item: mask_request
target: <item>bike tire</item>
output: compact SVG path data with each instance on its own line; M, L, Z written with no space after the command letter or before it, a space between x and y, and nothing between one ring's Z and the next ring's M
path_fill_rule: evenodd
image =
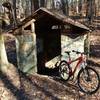
M89 94L91 95L92 94L96 93L100 86L100 78L99 75L95 69L89 67L86 67L85 69L82 69L79 71L79 74L78 74L78 85L81 91L84 92L84 93ZM96 75L96 81L98 81L94 90L91 89L90 91L88 90L90 88L87 86L87 88L86 89L81 85L82 84L82 81L81 81L82 77L85 78L85 76L84 76L84 70L87 71L89 76L88 77L91 78L91 80L94 78L94 74ZM87 85L89 85L88 80L85 79L85 81L87 81L88 84ZM90 74L93 74L93 75L90 76ZM93 86L94 84L92 84L92 86L94 88ZM93 82L96 82L93 80ZM90 73L92 71L92 73ZM83 76L81 77L81 75ZM94 74L93 74L94 73ZM82 74L83 74L83 75ZM87 89L87 90L86 90Z
M70 73L69 75L70 69L70 68L69 64L65 61L64 60L60 62L59 69L59 76L60 76L62 80L67 81L69 80L70 76L69 77Z

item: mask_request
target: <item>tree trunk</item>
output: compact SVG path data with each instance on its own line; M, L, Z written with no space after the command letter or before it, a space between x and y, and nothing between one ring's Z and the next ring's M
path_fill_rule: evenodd
M49 9L53 9L54 8L54 4L53 0L46 0L45 5L46 8Z
M100 12L100 0L97 0L95 1L96 5L96 17L100 16L99 14Z
M76 0L76 14L79 14L78 2L78 0Z
M31 14L35 13L34 12L34 2L35 1L31 0Z
M66 0L66 7L65 5L66 11L66 15L69 16L69 7L68 0Z
M68 16L69 14L69 9L68 0L61 0L62 4L62 10L64 14Z
M26 0L26 6L25 13L25 17L29 17L27 16L31 15L31 8L30 10L31 2L28 0Z
M20 0L17 1L18 5L17 8L18 8L17 18L19 19L20 22L22 18L22 14L24 18L25 13L24 13L23 7L22 7L22 1ZM24 14L24 15L23 14Z
M80 0L79 0L78 9L79 7L78 11L79 9L79 15L82 15L82 2L84 1Z
M13 5L11 5L11 9L13 18L13 23L14 27L17 26L17 22L16 18L17 20L16 9L16 0L13 0Z
M34 10L34 11L38 9L39 7L39 1L37 0L33 0Z
M5 49L4 38L2 34L0 34L0 70L4 70L6 68L4 67L8 67L4 65L8 65L8 61L6 51Z
M44 7L45 5L45 0L40 0L40 7Z
M87 0L87 7L86 11L87 9L86 15L88 19L89 23L92 23L93 17L95 13L95 0Z
M75 1L71 0L71 9L69 10L73 13L70 15L74 15L75 12L74 7L74 2Z

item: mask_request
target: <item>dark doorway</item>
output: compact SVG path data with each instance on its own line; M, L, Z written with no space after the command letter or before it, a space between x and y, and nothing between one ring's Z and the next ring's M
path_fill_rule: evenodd
M49 34L45 34L44 41L44 48L45 62L46 62L50 60L59 55L60 55L61 51L61 39L60 30L51 30L51 31L47 33Z
M46 29L43 29L46 31L42 31L44 30L42 29L36 32L36 36L37 46L37 61L38 73L41 73L39 74L44 73L48 73L46 66L45 68L45 63L51 60L55 57L61 54L61 36L60 29L48 29L47 31L47 27Z

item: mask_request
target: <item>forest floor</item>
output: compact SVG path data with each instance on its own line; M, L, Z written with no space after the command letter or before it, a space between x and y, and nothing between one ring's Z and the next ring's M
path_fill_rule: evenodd
M59 77L43 75L36 74L27 76L23 73L18 70L14 65L10 64L9 63L8 70L6 71L0 71L0 100L100 100L100 87L99 89L95 94L91 95L87 95L81 92L80 91L76 83L70 80L69 82L62 81ZM89 64L96 69L99 73L100 75L100 30L95 30L97 31L93 31L93 33L91 35L91 40L90 38L91 46L91 52L93 53L90 58L89 60ZM5 64L4 67L6 66Z

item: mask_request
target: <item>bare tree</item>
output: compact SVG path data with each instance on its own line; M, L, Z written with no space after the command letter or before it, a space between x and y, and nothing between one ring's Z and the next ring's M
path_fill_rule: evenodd
M27 16L31 15L31 1L30 0L26 0L26 4L25 13L25 17L29 17Z
M45 7L48 9L53 9L54 7L54 1L52 0L46 0L45 3Z
M33 0L34 10L34 11L38 9L39 7L39 0Z
M45 0L40 0L40 7L44 7L45 5Z
M89 22L91 23L93 19L93 17L95 13L95 0L87 0L87 4L86 15L88 19Z
M23 16L24 18L25 12L24 14L24 10L22 6L22 0L17 0L17 9L18 7L17 12L17 18L20 22L22 18Z
M68 0L66 0L65 4L66 3L65 9L66 7L66 15L69 16L69 4Z
M31 0L31 14L33 14L34 10L34 4L33 0Z
M0 33L0 70L5 71L3 70L7 70L7 65L9 64L8 61L6 51L5 49L4 38L1 30Z
M95 0L96 9L95 14L96 16L100 16L100 0Z
M16 0L13 0L13 7L15 18L17 18L16 11Z
M69 5L68 0L61 0L62 4L62 10L64 14L68 16L69 14Z
M78 6L79 10L78 8L79 12L79 15L82 15L82 6L83 0L79 0Z

